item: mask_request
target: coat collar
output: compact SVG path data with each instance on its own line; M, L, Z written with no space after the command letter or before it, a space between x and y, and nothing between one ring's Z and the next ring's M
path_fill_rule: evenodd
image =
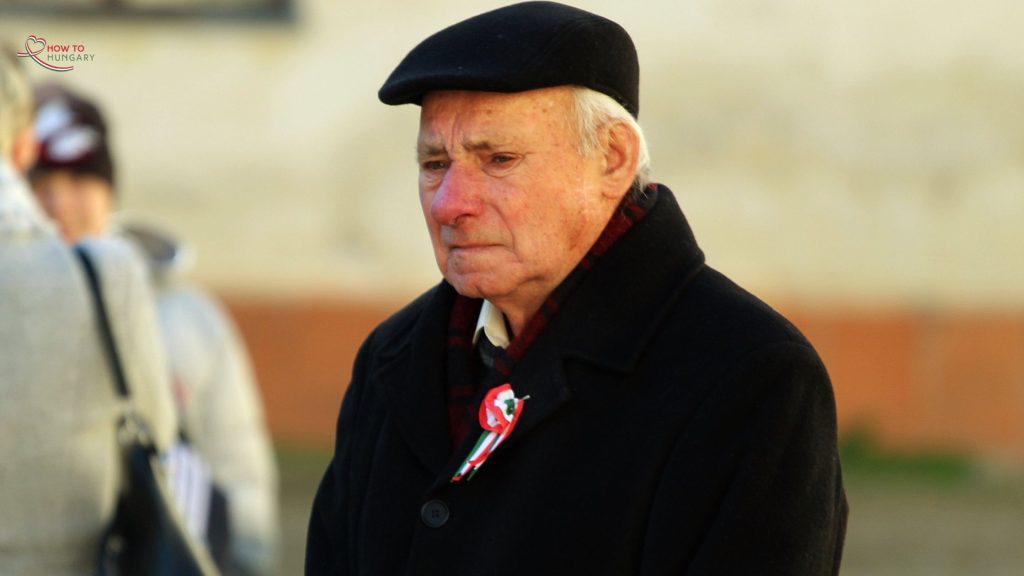
M648 214L609 250L569 298L563 308L516 367L509 379L518 397L530 396L515 432L504 445L513 444L569 401L570 394L563 368L564 359L571 358L625 374L632 369L665 312L703 266L703 255L670 189L659 187L657 201ZM445 394L445 353L447 325L455 291L444 281L395 318L418 311L413 318L400 321L393 318L383 330L378 363L370 378L384 385L392 415L404 439L423 464L434 474L454 471L470 446L463 445L453 456L449 448ZM476 442L476 433L471 433L466 444Z
M644 219L614 245L568 300L550 327L556 334L563 355L626 374L631 370L657 328L666 310L671 307L693 277L703 268L704 256L673 194L667 187L659 186L657 200Z

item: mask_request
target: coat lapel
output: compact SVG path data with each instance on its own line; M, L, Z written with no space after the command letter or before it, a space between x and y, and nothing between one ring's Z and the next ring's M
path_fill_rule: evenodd
M373 377L385 386L390 413L403 439L424 466L433 474L439 474L450 456L446 410L445 383L446 332L449 312L455 291L445 282L423 296L426 300L423 311L406 334L397 335L392 346L381 350L379 367Z
M670 190L660 185L656 202L644 219L639 222L607 252L565 304L551 326L563 356L623 374L631 371L665 317L690 282L704 268L704 256L697 244L690 227Z
M562 369L562 359L556 347L544 343L547 338L542 335L531 351L520 363L508 379L503 379L495 372L483 383L472 404L478 408L488 390L504 383L510 383L516 396L520 398L529 397L514 430L492 456L497 458L529 433L537 426L557 412L569 399L569 392ZM474 410L470 432L460 447L453 453L443 469L443 474L437 477L431 489L436 490L447 484L460 468L484 432Z
M563 369L563 359L551 333L546 331L540 335L528 354L518 364L508 380L517 397L522 398L528 397L520 417L513 432L504 443L510 447L519 439L526 436L538 425L553 415L570 400L570 395Z

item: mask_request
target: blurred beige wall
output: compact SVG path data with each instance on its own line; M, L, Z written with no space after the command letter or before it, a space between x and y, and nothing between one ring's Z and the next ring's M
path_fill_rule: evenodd
M1024 4L1014 0L941 1L661 0L630 3L604 0L574 3L618 20L632 33L640 52L642 79L640 119L652 147L655 177L675 189L713 265L768 298L810 306L1019 307L1024 305L1024 54L1019 36L1024 22ZM418 208L413 150L418 108L382 106L374 94L392 68L414 43L446 24L502 3L461 0L348 2L297 0L297 19L291 23L157 21L0 17L0 39L21 44L29 34L84 45L96 58L62 74L27 63L35 81L62 80L102 101L111 120L124 207L161 215L199 248L197 276L222 291L263 296L339 296L396 299L416 293L438 279Z

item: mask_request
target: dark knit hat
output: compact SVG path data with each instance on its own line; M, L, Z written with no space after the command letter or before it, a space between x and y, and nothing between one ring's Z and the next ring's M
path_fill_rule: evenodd
M47 85L36 90L37 111L35 127L40 143L39 157L31 173L35 175L49 171L68 169L76 174L90 174L104 179L113 186L114 180L113 165L107 139L107 126L99 109L91 102L59 86Z
M563 85L580 85L611 96L636 118L639 111L639 69L635 47L628 33L616 23L603 17L572 7L552 2L524 2L487 12L455 24L429 37L413 49L391 74L377 94L382 102L393 105L411 103L420 104L425 93L434 90L464 90L502 92L516 92Z

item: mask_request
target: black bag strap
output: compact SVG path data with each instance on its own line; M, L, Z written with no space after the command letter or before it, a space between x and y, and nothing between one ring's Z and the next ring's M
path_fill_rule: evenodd
M155 522L159 521L162 536L156 537L161 542L147 542L144 550L129 550L119 562L140 562L152 569L153 555L164 555L162 567L175 574L215 576L219 573L207 550L192 537L170 499L155 467L156 449L137 415L130 413L121 421L122 431L130 427L129 422L135 422L133 449L124 452L126 466L138 470L133 476L147 485L129 488L128 497L135 499L134 503L119 506L115 523L108 530L117 530L115 525L120 524L140 538L152 540ZM102 340L119 395L130 400L127 382L102 293L99 275L92 259L82 245L75 245L74 250L83 267L93 301ZM127 509L132 508L146 508L147 517L140 519ZM108 558L101 560L101 574L106 574ZM131 574L140 573L129 568ZM104 540L110 537L109 531Z
M116 344L102 292L99 277L95 266L87 251L82 245L78 244L73 248L83 266L96 312L96 316L109 365L115 381L115 386L120 396L129 399L130 395L120 357Z

